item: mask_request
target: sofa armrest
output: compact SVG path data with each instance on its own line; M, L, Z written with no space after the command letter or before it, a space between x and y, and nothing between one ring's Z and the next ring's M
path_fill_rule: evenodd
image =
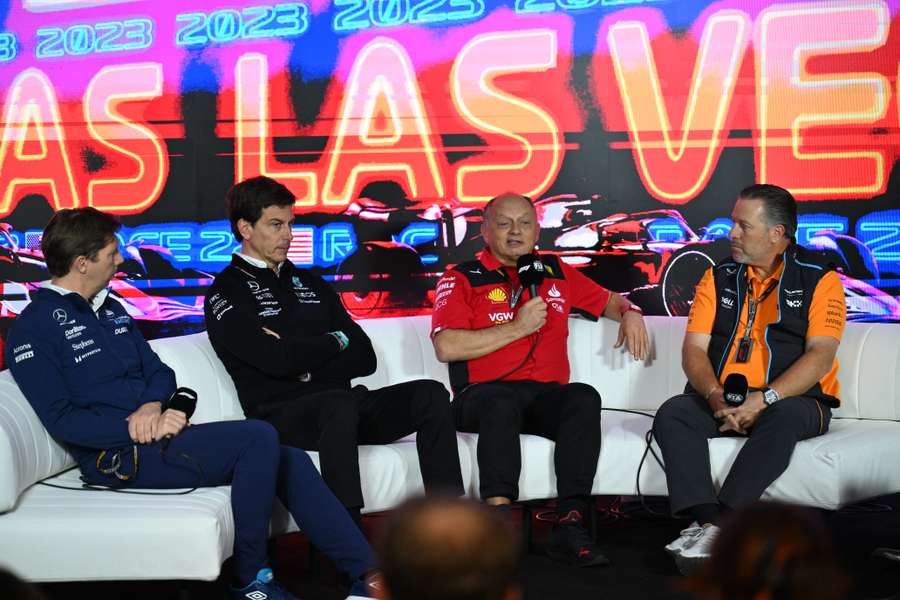
M21 392L8 369L0 372L0 514L13 509L20 494L35 483L69 468L75 464L73 458L49 435L36 414Z

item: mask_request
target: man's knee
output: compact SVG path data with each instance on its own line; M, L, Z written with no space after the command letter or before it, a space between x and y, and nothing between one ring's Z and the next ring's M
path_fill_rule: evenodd
M323 426L339 424L353 424L358 422L359 416L359 403L356 397L349 392L343 391L337 391L324 401L324 406L321 412L320 422Z
M602 406L602 400L600 395L595 388L587 384L581 383L570 383L565 386L565 390L563 396L566 410L576 413L581 417L587 420L597 421L601 418Z
M769 406L761 412L754 428L756 430L765 429L769 431L781 432L785 435L802 439L822 429L824 414L816 413L816 408L810 405L815 400L808 400L801 398L787 398Z
M239 429L241 434L248 443L274 453L279 446L279 436L274 426L265 421L254 419L248 419L240 422Z
M448 392L442 384L433 380L422 380L416 382L416 392L413 397L413 413L417 415L420 419L431 419L436 418L443 419L447 419L451 418L451 412L450 397Z
M687 423L697 418L701 415L708 414L700 403L705 401L696 394L682 394L668 399L656 412L653 425L654 436L658 439L665 436L665 432L673 425ZM713 418L709 414L707 418Z
M512 426L520 422L522 409L519 402L509 388L505 386L489 384L482 384L486 386L479 390L479 404L477 408L484 421L497 424L508 424Z

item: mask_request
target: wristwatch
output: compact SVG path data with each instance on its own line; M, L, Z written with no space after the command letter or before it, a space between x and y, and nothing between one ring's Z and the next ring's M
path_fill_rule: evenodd
M764 403L769 406L780 400L780 396L776 390L767 387L762 390Z

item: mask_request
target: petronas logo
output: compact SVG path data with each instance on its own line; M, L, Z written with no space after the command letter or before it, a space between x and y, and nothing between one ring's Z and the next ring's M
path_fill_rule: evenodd
M487 298L493 302L498 303L504 303L508 301L508 296L505 290L501 288L494 288L488 293Z

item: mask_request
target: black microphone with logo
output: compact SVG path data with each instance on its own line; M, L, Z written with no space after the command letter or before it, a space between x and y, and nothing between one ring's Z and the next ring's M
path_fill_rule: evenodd
M529 253L518 258L516 267L519 280L523 288L528 288L531 299L538 297L538 289L545 277L545 268L539 257L533 253Z
M734 407L742 405L746 400L748 393L748 380L743 374L735 373L731 373L726 379L724 383L724 401L730 406Z
M166 408L183 412L189 421L195 410L198 398L198 393L188 387L179 387L172 395L168 403ZM160 447L162 453L166 452L173 436L167 435L163 440Z

